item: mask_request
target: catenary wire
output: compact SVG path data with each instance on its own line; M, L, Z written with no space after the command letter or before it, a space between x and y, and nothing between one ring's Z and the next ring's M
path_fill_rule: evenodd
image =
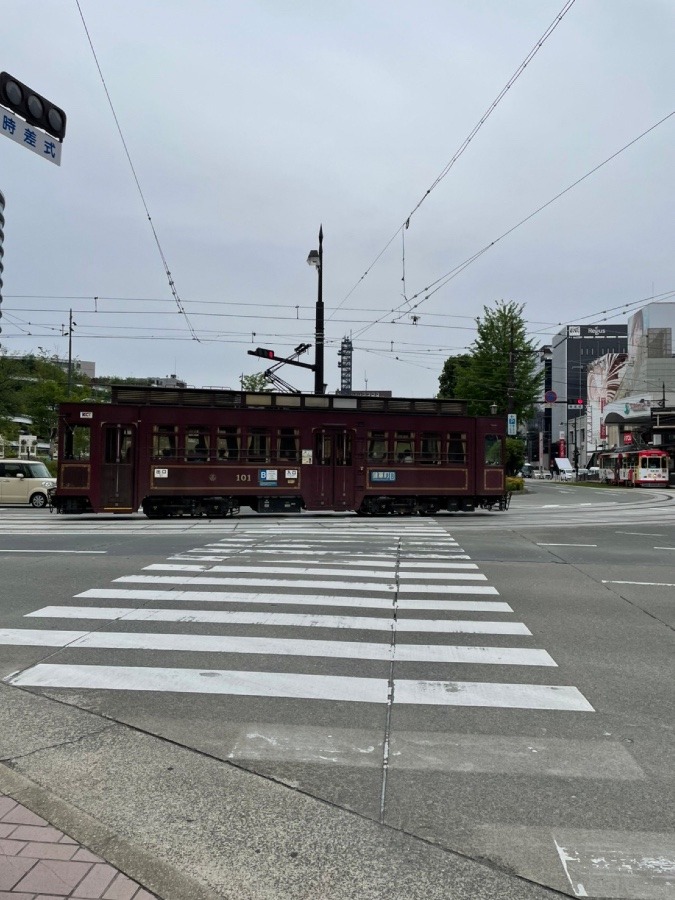
M137 174L109 92L103 74L80 4L79 0L75 0L85 32L116 126L142 203L145 210L171 291L179 311L183 316L193 339L199 341L189 318L183 306L158 236Z
M563 19L576 0L566 0L561 10L530 51L504 86L455 153L396 231L336 308L337 312L367 276L396 238L399 232L408 228L412 217L422 205L431 193L446 176L490 116L513 85L523 73L525 69Z

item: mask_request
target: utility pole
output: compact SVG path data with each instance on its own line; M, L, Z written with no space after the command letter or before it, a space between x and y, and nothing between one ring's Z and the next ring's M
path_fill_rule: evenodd
M322 226L319 228L319 250L310 251L307 261L309 265L316 266L318 273L318 294L316 306L315 333L315 379L314 394L324 394L325 390L324 379L324 308L322 292L323 252L322 246L323 240Z
M69 322L68 335L69 339L68 348L68 359L67 382L67 397L70 398L72 386L72 342L73 326L77 324L73 322L72 309L69 309Z

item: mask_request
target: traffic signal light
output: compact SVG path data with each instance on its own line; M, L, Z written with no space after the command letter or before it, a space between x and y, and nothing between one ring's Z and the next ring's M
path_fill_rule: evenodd
M576 405L579 406L583 406L584 404L584 400L581 398L577 398L575 401Z
M66 129L66 116L65 112L46 99L6 72L0 72L0 103L16 113L30 124L40 128L57 138L59 141L63 141Z
M248 351L249 354L270 359L274 359L275 354L273 350L262 348L256 348L255 351Z

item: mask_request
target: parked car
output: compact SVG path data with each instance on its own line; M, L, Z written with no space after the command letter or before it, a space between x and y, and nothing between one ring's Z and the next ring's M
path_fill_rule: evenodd
M37 508L45 507L49 501L50 492L56 488L56 479L52 477L44 463L36 460L26 461L18 459L0 459L0 504L29 504Z

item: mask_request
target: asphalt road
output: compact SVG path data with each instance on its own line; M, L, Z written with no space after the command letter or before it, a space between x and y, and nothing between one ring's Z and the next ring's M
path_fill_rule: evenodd
M218 760L256 776L288 811L285 827L297 837L296 803L317 797L327 809L350 813L356 835L364 822L481 864L484 872L517 877L506 893L475 883L466 896L526 896L537 883L569 895L657 900L675 897L675 565L675 504L667 492L630 491L533 482L508 512L413 519L365 519L341 515L150 522L142 517L58 517L39 510L0 508L0 677L24 718L44 721L49 709L86 710L104 731L112 722L131 727L134 741L153 736L191 756L195 768ZM12 769L35 779L37 762L16 761L33 752L34 734L12 746L0 737L0 756L13 759ZM134 768L129 761L119 777L118 806L128 803L122 787ZM361 883L358 897L394 896L391 885L380 895ZM75 757L71 737L48 745L67 749L71 766ZM194 858L184 865L198 877L200 864ZM86 787L68 786L85 804ZM454 896L426 887L420 896Z

